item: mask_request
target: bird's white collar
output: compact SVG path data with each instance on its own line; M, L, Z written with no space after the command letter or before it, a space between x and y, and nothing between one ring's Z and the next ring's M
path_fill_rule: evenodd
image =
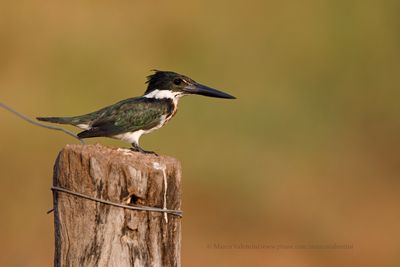
M160 90L156 89L145 95L143 96L147 98L163 99L167 98L168 99L172 99L174 100L183 96L183 93L181 92L175 92L168 90Z

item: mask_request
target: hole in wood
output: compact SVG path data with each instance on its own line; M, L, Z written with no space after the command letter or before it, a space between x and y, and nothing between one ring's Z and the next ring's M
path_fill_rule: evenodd
M138 202L140 199L139 197L134 194L131 194L128 198L127 200L127 204L138 204Z

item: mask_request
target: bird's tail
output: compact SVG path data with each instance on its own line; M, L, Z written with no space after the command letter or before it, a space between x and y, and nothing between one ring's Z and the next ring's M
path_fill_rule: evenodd
M36 119L40 121L44 121L53 123L64 124L74 124L74 119L71 117L37 117Z

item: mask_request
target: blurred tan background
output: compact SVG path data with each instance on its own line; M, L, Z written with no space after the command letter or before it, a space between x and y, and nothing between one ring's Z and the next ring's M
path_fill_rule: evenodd
M340 0L272 1L44 1L1 1L0 6L0 100L30 116L78 115L145 92L145 77L154 68L184 73L198 81L233 94L239 98L235 101L189 96L181 101L178 114L166 127L141 139L142 147L176 157L182 161L184 172L182 265L191 266L400 266L400 180L399 64L400 58L400 1L344 1ZM52 206L51 184L52 168L56 155L65 144L77 142L64 134L33 126L0 109L1 132L0 153L0 266L53 266L53 216L45 214ZM216 245L226 246L238 244L263 245L332 244L352 244L352 249L315 250L309 249L215 249ZM116 146L129 146L124 143L103 138L90 140Z

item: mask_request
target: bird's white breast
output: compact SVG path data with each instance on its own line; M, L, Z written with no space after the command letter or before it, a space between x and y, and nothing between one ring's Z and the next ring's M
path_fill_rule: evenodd
M167 116L166 115L162 115L160 119L160 123L155 127L147 130L138 130L133 132L129 132L117 135L114 136L114 138L128 142L132 144L133 143L139 145L139 140L141 136L141 135L149 133L162 127L167 120Z
M134 132L129 132L117 135L114 136L114 138L128 142L132 144L139 144L139 138L142 137L140 136L146 132L143 130L139 130Z

